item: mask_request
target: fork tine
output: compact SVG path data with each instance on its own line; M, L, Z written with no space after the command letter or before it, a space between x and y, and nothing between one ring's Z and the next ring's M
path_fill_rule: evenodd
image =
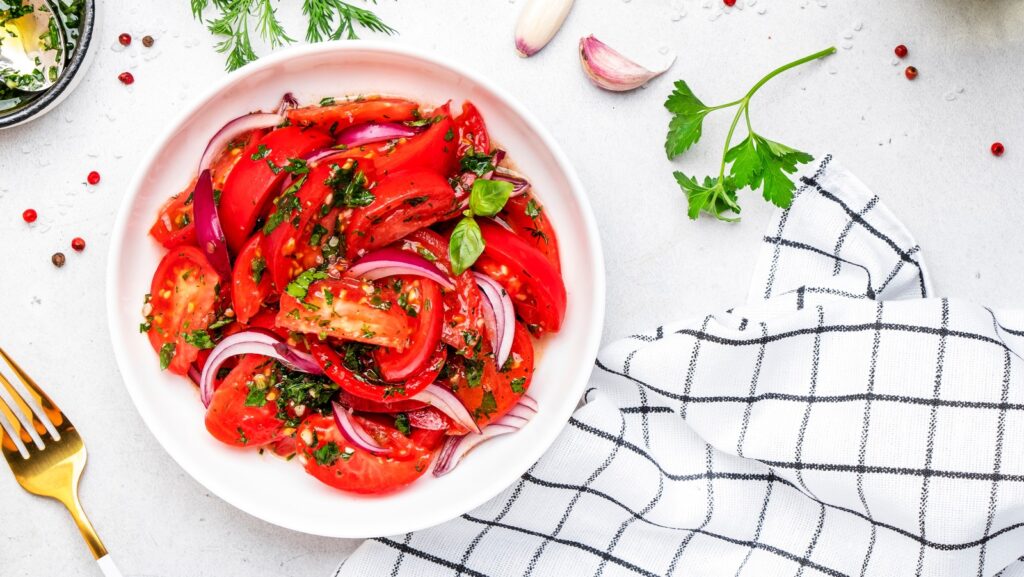
M21 430L28 434L32 442L41 450L46 448L34 424L29 407L24 402L19 395L17 395L11 383L1 371L0 373L0 403L5 404L16 419L20 424Z
M16 422L13 415L5 402L0 399L0 427L7 433L6 437L10 439L12 443L24 460L31 456L20 437L19 428L15 426L12 422ZM0 448L3 448L5 453L7 452L3 445L3 435L0 435Z
M21 407L26 410L31 407L31 412L41 423L46 430L55 441L59 441L61 437L52 420L50 411L44 410L44 406L51 409L54 417L58 419L61 424L65 420L55 404L35 382L30 376L26 374L16 362L0 346L0 356L14 373L18 379L12 383L0 371L0 380L9 388L13 387L14 391L28 407Z

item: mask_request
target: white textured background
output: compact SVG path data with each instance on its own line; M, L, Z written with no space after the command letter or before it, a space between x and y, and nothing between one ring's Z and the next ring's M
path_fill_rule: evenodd
M675 78L684 78L709 105L735 99L770 68L835 43L838 55L778 78L759 93L751 110L755 129L769 137L814 153L829 152L871 186L917 235L940 293L1002 306L1021 302L1024 283L1024 189L1024 2L1017 0L742 0L723 15L720 0L580 0L556 41L532 60L519 60L512 48L512 29L522 0L380 0L379 13L402 33L394 41L443 54L481 72L516 95L554 132L588 186L605 245L609 276L607 340L660 321L725 307L746 297L746 283L770 208L753 195L743 196L744 222L734 226L685 220L685 201L670 175L675 166L703 174L716 170L729 113L720 113L706 122L704 141L675 165L666 160L661 148L668 116L661 106ZM225 74L210 37L190 15L187 0L99 0L97 59L80 88L49 117L0 134L0 343L50 391L80 428L92 454L81 492L92 519L127 576L325 576L358 543L305 536L267 525L229 507L186 476L162 450L138 418L120 381L107 336L103 296L108 234L125 187L144 150L185 103ZM57 504L30 497L0 467L0 577L99 576L69 519ZM593 89L580 72L575 44L589 32L645 62L656 63L674 51L680 58L668 75L633 93L618 96ZM300 38L299 0L281 0L281 15ZM911 48L907 61L894 67L892 48L902 42ZM137 39L127 51L111 50L124 30ZM39 210L39 222L27 227L19 215L28 206ZM998 138L1008 146L1004 158L992 158L987 147ZM79 234L89 242L84 254L73 254L68 242ZM68 254L68 265L58 271L49 262L57 249ZM133 72L137 83L128 90L115 79L124 69ZM905 64L916 64L922 76L910 83L901 74ZM82 184L92 168L104 175L97 188ZM267 499L288 499L287 488L267 487ZM156 47L145 51L138 42L145 33L157 37Z

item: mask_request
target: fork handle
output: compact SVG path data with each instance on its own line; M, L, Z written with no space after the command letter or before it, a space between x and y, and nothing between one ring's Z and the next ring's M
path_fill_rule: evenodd
M99 566L103 573L104 577L122 577L122 574L114 562L111 556L108 554L97 560Z

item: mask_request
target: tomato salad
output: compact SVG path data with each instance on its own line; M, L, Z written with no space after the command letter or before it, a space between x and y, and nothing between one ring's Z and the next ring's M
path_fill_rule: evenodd
M205 428L220 442L296 458L310 475L337 489L366 494L386 493L407 485L431 470L437 477L450 471L470 449L489 438L521 429L538 410L528 393L535 366L534 340L560 329L567 305L555 232L525 178L509 168L506 153L494 146L480 111L467 101L456 115L450 103L431 108L410 100L382 97L326 98L317 105L301 107L288 95L277 111L247 114L228 123L211 140L189 185L165 203L149 233L166 249L144 304L141 331L147 334L162 369L193 379L206 407Z

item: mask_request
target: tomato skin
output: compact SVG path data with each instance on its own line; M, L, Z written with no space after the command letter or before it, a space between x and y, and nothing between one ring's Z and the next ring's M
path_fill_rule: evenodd
M478 109L471 102L465 101L462 107L462 112L454 121L458 137L457 157L461 158L470 149L482 153L489 153L491 149L491 141L483 118Z
M218 294L219 276L198 248L190 246L182 246L172 250L166 254L157 269L152 280L149 304L152 308L152 318L148 332L150 343L158 354L166 344L174 343L174 354L168 367L175 374L186 375L190 365L198 358L199 349L187 343L181 333L205 329L214 320Z
M557 332L560 328L566 311L567 297L563 279L560 274L542 253L529 243L496 223L478 219L485 243L484 252L473 267L498 281L511 297L517 313L530 327L532 332L538 335L548 332Z
M426 473L443 438L443 432L415 429L408 438L395 429L387 417L371 417L356 415L351 418L372 436L379 444L392 450L389 456L376 456L348 444L335 423L333 417L314 415L304 421L300 426L297 433L299 458L307 472L325 484L344 491L365 494L379 494L391 492L407 485ZM340 455L331 462L317 462L316 451L333 442Z
M383 177L372 192L377 197L372 204L354 210L346 231L347 257L354 259L372 250L392 243L419 229L424 228L457 214L459 208L456 203L454 190L444 177L432 171L421 170L396 173Z
M234 446L261 446L281 439L284 422L277 418L278 408L275 402L267 400L263 406L246 406L246 400L250 390L250 384L257 375L269 377L274 367L273 361L269 358L257 355L245 355L231 371L215 392L205 418L206 428L211 435L223 443Z
M398 382L403 381L424 370L428 365L441 337L444 314L440 285L429 279L414 277L399 277L403 282L402 291L406 296L408 307L418 312L416 318L411 321L416 327L409 345L403 349L391 348L376 349L374 356L382 375L388 382Z
M319 130L304 130L296 125L275 130L249 144L241 154L240 158L224 184L218 212L225 236L232 251L239 251L250 235L258 219L264 212L288 172L280 169L275 175L269 163L279 167L286 166L290 158L300 158L309 153L333 144L333 138Z
M455 349L463 356L474 357L480 352L475 349L480 335L486 335L488 340L492 337L485 323L483 312L483 298L471 271L466 270L460 275L454 277L456 289L443 291L442 300L444 308L444 316L442 326L442 341ZM449 239L429 229L422 229L407 236L402 245L402 249L419 254L425 253L434 258L435 265L446 274L451 275L451 265L448 252L449 248Z
M337 394L339 403L345 407L357 412L376 413L396 413L413 411L425 408L430 406L423 402L409 399L401 400L374 401L353 395L341 388Z
M422 133L399 144L385 154L373 158L374 167L378 175L382 177L402 171L429 171L446 178L455 171L457 163L456 155L458 144L455 140L455 125L451 118L449 105L447 104L429 113L427 117L442 116L441 120L433 124Z
M329 337L389 347L404 347L408 345L412 330L408 317L396 304L388 300L388 295L371 284L347 277L317 281L311 284L304 299L300 300L286 293L281 296L280 309L277 318L278 327L318 337Z
M522 324L517 322L511 353L509 359L510 367L507 372L501 372L492 358L483 358L483 372L480 384L476 386L469 386L464 364L459 364L445 383L451 388L456 396L474 416L478 425L482 427L499 419L515 406L529 387L532 380L534 365L534 352L530 334ZM493 399L493 405L489 403L489 397Z
M262 250L263 238L262 233L256 233L244 246L237 258L233 268L232 279L232 292L233 308L238 322L245 324L260 311L262 304L269 296L272 290L270 276L266 270L261 270L258 282L255 278L254 262L263 262L264 269L266 265Z
M380 386L365 382L356 377L345 365L340 355L328 345L317 340L306 340L310 353L326 375L344 391L356 397L379 403L392 403L410 399L435 381L447 360L446 348L442 345L436 348L427 367L400 385Z
M560 273L560 259L557 238L551 224L539 203L528 193L509 200L499 215L512 229L519 236L539 250L555 268Z
M326 106L314 106L292 109L285 113L292 124L302 127L316 126L323 131L336 132L346 127L372 122L383 123L415 120L419 105L411 101L393 98L371 98L358 101L337 103Z

